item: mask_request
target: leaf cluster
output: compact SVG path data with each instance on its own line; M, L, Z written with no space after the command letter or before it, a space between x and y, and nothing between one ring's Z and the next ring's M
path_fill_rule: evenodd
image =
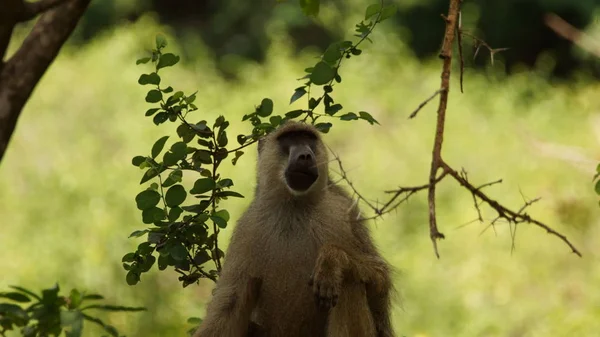
M8 331L19 329L23 337L59 336L63 331L67 337L77 337L82 335L85 321L91 322L100 326L107 335L117 337L121 336L115 327L105 323L100 319L89 314L89 310L96 310L114 312L133 312L145 310L145 308L120 306L100 304L89 304L104 299L100 294L87 294L76 289L72 289L68 296L61 296L59 292L60 288L57 284L51 288L42 290L41 294L37 294L30 290L17 286L10 286L14 291L0 292L0 298L9 302L0 302L0 336L5 336Z

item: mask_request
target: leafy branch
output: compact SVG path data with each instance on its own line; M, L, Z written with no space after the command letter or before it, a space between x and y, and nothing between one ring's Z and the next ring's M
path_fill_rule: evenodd
M85 321L91 322L101 327L106 334L116 337L121 336L115 327L105 323L101 319L89 315L88 310L96 310L114 312L134 312L147 310L141 307L132 307L98 304L87 304L92 301L104 300L104 297L98 294L87 294L76 289L72 289L68 296L59 295L60 286L56 285L51 288L42 290L41 294L37 294L30 290L16 286L10 286L14 291L0 292L0 298L9 300L9 303L0 303L0 336L7 336L8 331L19 329L23 337L47 336L51 335L58 336L64 331L67 337L77 337L82 336ZM27 303L27 307L21 307Z
M226 158L232 153L232 164L236 165L239 158L244 154L243 149L250 146L288 120L304 117L305 122L308 118L323 133L329 132L332 123L317 123L318 117L327 116L347 120L363 119L371 124L378 123L370 114L364 111L335 116L342 108L341 104L335 104L331 95L334 84L342 81L339 71L343 60L362 53L358 47L363 41L368 40L376 25L395 13L395 7L378 4L368 6L364 21L356 25L358 42L344 41L330 45L316 65L307 69L306 82L303 87L296 89L290 100L290 104L303 96L315 86L323 86L323 94L317 99L308 96L308 108L290 111L282 115L274 115L274 102L266 97L250 113L243 116L242 121L248 121L252 127L250 133L237 135L237 146L231 147L226 130L231 123L222 116L217 117L211 127L206 119L191 123L189 116L199 108L194 104L196 93L186 94L162 83L162 69L176 65L180 61L179 56L164 52L168 42L162 35L157 36L154 48L149 56L137 60L137 64L152 64L154 68L152 72L140 75L138 84L153 86L146 94L146 102L157 105L146 111L145 115L157 126L168 122L177 123L178 139L164 152L169 136L160 137L152 146L149 154L135 156L131 163L144 171L140 184L151 183L136 196L136 205L141 212L142 222L151 227L131 233L130 237L148 236L146 241L139 244L135 251L127 253L122 259L128 285L134 285L139 282L143 273L148 272L157 263L159 271L171 267L180 275L179 279L185 287L204 278L216 281L221 268L221 263L224 253L219 246L219 232L227 227L230 216L228 211L220 206L220 202L231 197L242 198L241 194L230 189L234 184L232 179L221 176L218 169ZM196 179L192 188L188 190L181 184L184 174L193 175ZM315 110L323 102L325 114L318 114ZM191 194L196 200L183 205Z

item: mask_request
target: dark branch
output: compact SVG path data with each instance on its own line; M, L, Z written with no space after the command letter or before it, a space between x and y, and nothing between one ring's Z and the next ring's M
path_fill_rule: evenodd
M20 16L20 21L26 21L30 20L34 18L38 15L60 5L69 0L41 0L34 2L24 2L23 6L23 10Z
M582 255L572 243L564 235L559 233L545 224L533 218L523 211L528 207L539 199L535 199L528 201L517 211L513 211L503 206L483 193L480 188L474 186L456 171L444 162L440 163L450 176L451 176L461 185L471 192L475 196L480 199L494 209L499 214L492 222L492 226L498 219L503 219L512 224L529 223L539 227L545 230L550 234L559 238L570 247L573 253L581 257Z
M20 114L36 85L55 58L63 45L74 29L89 4L90 0L69 0L63 4L44 13L37 22L18 50L3 66L0 75L0 162L4 154Z

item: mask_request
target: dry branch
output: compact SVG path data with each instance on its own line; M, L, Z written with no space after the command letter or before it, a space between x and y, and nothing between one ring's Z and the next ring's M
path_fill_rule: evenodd
M559 238L571 248L572 252L581 257L582 255L574 245L563 235L539 221L532 218L526 213L524 213L525 209L538 199L526 202L524 206L516 212L509 209L489 197L478 188L474 186L457 172L444 162L442 162L443 168L461 185L468 190L475 196L483 201L495 210L498 214L497 218L491 223L495 223L496 219L503 219L514 224L525 223L529 223L539 227L545 230L550 234Z
M428 184L411 187L401 187L393 191L385 191L394 195L380 207L375 206L359 193L349 179L339 157L335 155L341 171L341 178L348 182L358 200L366 203L376 215L375 218L392 211L414 194L423 190L428 190L429 228L435 254L439 258L437 240L445 238L438 228L436 214L436 185L446 177L451 176L462 186L472 194L474 206L477 210L479 222L483 222L480 208L480 204L487 204L497 212L498 216L492 220L489 226L493 227L497 221L502 220L507 221L510 227L513 251L515 242L517 224L526 223L542 228L550 234L559 238L578 256L583 256L566 237L543 223L530 217L524 210L540 199L525 200L525 204L517 211L513 211L502 205L482 192L483 188L502 182L502 179L486 183L476 187L469 182L467 172L463 169L461 174L444 162L441 155L443 140L446 113L450 83L450 74L452 62L452 47L456 35L459 44L461 35L469 36L478 41L478 48L475 52L475 56L481 46L488 48L493 62L493 54L509 48L492 48L484 41L469 33L463 32L460 26L460 5L462 0L450 0L448 15L441 15L446 22L444 39L439 57L443 60L440 89L420 104L409 118L415 117L422 107L439 94L440 98L437 114L436 128ZM462 86L462 49L458 46L461 59L461 88ZM442 172L438 177L438 172L441 168Z

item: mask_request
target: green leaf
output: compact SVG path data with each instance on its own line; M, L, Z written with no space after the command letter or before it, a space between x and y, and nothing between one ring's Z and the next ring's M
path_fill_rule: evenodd
M143 163L145 162L146 158L142 156L136 156L132 158L132 165L138 167Z
M169 250L170 255L177 261L181 261L187 258L187 250L182 244L178 243L178 244L173 245Z
M2 292L4 293L0 293L0 297L5 298L7 298L14 301L22 303L26 303L31 301L30 298L21 293L17 292Z
M225 221L229 221L230 219L230 215L227 210L223 209L213 213L214 216L217 216L225 220Z
M595 190L598 195L600 195L600 179L595 185Z
M189 317L187 321L188 324L199 325L201 324L203 320L201 318L195 317Z
M173 88L170 86L169 86L166 88L160 90L164 93L168 93L173 92Z
M213 221L218 227L223 229L227 227L227 221L224 219L218 216L210 216L210 217Z
M82 297L82 300L101 300L105 298L101 295L97 294L87 294Z
M292 119L292 118L296 118L303 114L305 110L299 109L297 110L290 111L285 114L286 117Z
M330 106L325 109L325 113L331 116L335 115L338 111L342 110L343 106L340 104L335 104L331 106Z
M385 6L381 12L381 16L380 17L379 22L383 21L395 15L397 11L397 7L393 4L391 5Z
M352 54L357 56L361 54L362 52L363 51L357 48L352 48L351 51Z
M162 100L162 94L159 90L153 89L148 92L146 98L145 97L146 102L151 103L156 103Z
M158 108L151 108L146 111L145 116L150 117L148 116L152 116L155 113L161 109Z
M372 4L367 7L365 14L365 20L368 20L373 16L380 12L381 8L381 4Z
M272 116L271 118L270 116L269 122L275 127L281 124L282 118L281 116Z
M162 111L160 112L154 116L153 121L155 125L158 125L165 122L168 118L169 120L169 116L166 112Z
M164 35L160 34L157 34L155 40L156 44L156 48L160 50L161 49L167 46L167 41Z
M186 198L187 194L186 190L185 189L182 185L175 185L170 188L167 191L165 195L165 199L167 206L172 207L178 206L184 202Z
M140 279L138 274L133 272L134 271L129 271L126 276L126 280L127 284L132 286L138 283Z
M137 230L131 233L128 238L137 237L135 238L140 237L149 232L149 230L145 229L147 230Z
M182 181L183 172L181 170L177 169L177 170L172 171L169 175L167 179L166 178L162 185L164 187L168 187L174 184Z
M369 113L364 111L360 111L359 114L360 118L365 120L369 122L372 126L374 123L379 124Z
M151 168L146 171L143 176L140 182L140 184L142 184L157 176L161 173L165 171L167 168L163 166L158 169L158 170L154 168Z
M239 151L239 150L235 152L235 155L233 159L232 160L232 164L235 165L236 165L236 164L239 159L244 153L243 151Z
M177 160L181 160L185 158L187 154L187 144L184 142L176 142L171 146L170 151L174 154L177 159Z
M151 60L151 58L149 57L143 57L145 58L141 58L136 61L136 65L143 64L145 64Z
M143 223L148 224L163 220L165 216L165 213L163 209L156 207L155 207L143 210L142 215L142 219Z
M174 207L170 209L168 217L168 220L172 222L176 221L179 218L183 211L183 209L179 207Z
M144 190L137 195L135 199L136 200L137 208L140 210L145 210L151 208L155 206L159 203L161 196L159 193L153 190Z
M190 191L191 194L202 194L209 191L213 190L216 186L215 185L215 181L211 178L202 178L195 181L194 186Z
M307 92L304 87L301 87L296 89L290 100L290 104L291 104L305 95Z
M310 16L315 16L319 13L320 1L321 0L299 0L301 8L305 15Z
M221 188L230 187L234 185L232 180L228 178L223 179L219 180L217 184L216 185L217 188Z
M328 47L323 55L323 60L328 63L332 65L336 65L335 64L342 56L342 54L340 50L339 43L333 43Z
M218 197L233 197L244 198L244 196L237 192L231 191L223 191L216 193L217 198Z
M256 112L259 116L263 117L267 117L268 116L273 112L273 102L272 100L268 98L264 98L261 102L260 106L257 108Z
M72 289L69 296L69 307L72 308L78 308L82 301L82 294L76 289Z
M159 61L157 65L157 70L166 67L172 66L178 63L180 59L180 57L171 53L166 53L162 55L161 54Z
M41 301L41 297L30 290L27 289L19 286L8 286L11 288L23 293L31 296L36 299Z
M135 253L131 252L123 256L122 261L123 262L134 262L135 260Z
M330 123L318 123L314 126L321 132L324 133L328 133L333 124Z
M161 80L160 76L157 73L153 72L154 73L146 74L142 74L137 82L141 85L145 85L150 84L155 85L159 85Z
M226 147L228 143L228 140L226 131L222 131L219 135L217 139L217 142L220 147Z
M357 115L355 113L351 112L345 114L341 116L340 115L340 119L346 121L354 120L358 120L359 119Z
M163 136L155 142L152 148L151 153L153 159L157 157L161 152L163 149L166 142L169 137L170 136Z
M188 126L187 125L182 123L177 128L177 132L178 136L182 138L182 140L186 143L188 143L194 138L195 134L193 130Z
M314 69L311 75L310 74L310 79L313 84L319 85L323 85L329 82L334 79L335 75L335 71L330 65L325 62L321 61L315 65Z

